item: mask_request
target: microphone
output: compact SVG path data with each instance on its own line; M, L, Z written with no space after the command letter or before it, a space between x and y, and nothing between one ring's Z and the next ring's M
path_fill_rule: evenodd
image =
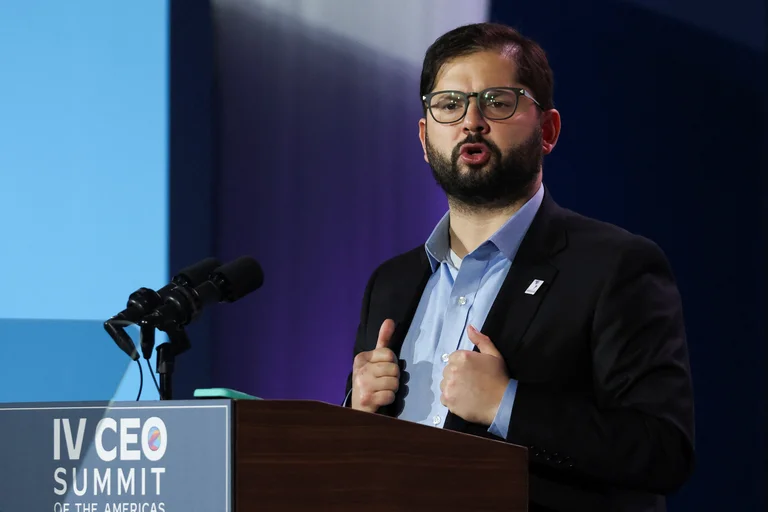
M178 287L172 290L164 300L164 304L140 320L141 327L147 326L165 331L171 329L178 329L185 326L198 318L205 306L220 302L234 302L254 291L262 286L264 277L262 269L256 260L248 256L244 256L218 268L211 274L209 279L193 288Z
M105 329L118 346L122 350L134 360L138 359L139 355L131 338L123 329L127 325L136 324L145 316L151 313L163 304L166 298L176 289L180 287L191 289L204 282L210 276L212 271L221 265L220 261L214 258L207 258L183 269L173 277L171 283L156 291L143 287L135 291L129 296L126 309L111 318L104 323ZM141 347L145 351L146 347Z

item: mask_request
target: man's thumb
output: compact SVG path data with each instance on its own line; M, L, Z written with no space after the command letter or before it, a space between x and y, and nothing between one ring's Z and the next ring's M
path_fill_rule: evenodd
M395 325L394 321L390 319L386 319L381 325L377 341L376 348L387 348L389 344L395 329Z
M502 357L501 354L490 339L489 337L479 332L474 326L470 325L468 328L468 336L471 342L476 345L481 353L491 355L497 357Z

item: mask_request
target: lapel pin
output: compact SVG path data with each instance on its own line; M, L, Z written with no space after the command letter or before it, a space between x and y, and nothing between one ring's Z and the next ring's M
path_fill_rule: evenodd
M530 295L534 295L543 283L544 281L538 279L534 279L525 291L525 293Z

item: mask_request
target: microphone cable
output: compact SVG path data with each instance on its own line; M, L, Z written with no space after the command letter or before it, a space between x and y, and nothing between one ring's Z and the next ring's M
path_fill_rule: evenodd
M143 384L144 378L143 369L141 363L141 358L138 358L135 360L138 366L140 376L139 389L136 401L140 401L143 389ZM122 327L126 327L130 326L135 325L133 322L125 320L117 319L113 319L109 321L114 324ZM159 387L155 378L154 373L152 373L151 365L149 363L149 359L146 359L148 367L155 383L156 387L159 393ZM143 338L143 334L140 330L140 338Z
M143 388L143 381L144 377L143 376L143 372L140 360L137 359L136 361L138 365L140 374L140 381L138 395L136 399L136 402L140 400Z
M152 369L149 360L146 360L146 362L150 372L150 374L153 380L157 390L160 394L160 390L158 382Z
M140 335L139 333L141 351L159 395L160 393L160 388L151 365L150 363L150 359L155 343L155 337L154 328L151 329L147 327L140 327ZM138 358L136 362L139 362Z

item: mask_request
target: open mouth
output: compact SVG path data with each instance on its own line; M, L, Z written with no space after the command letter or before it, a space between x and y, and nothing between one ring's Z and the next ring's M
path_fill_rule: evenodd
M460 155L461 160L470 165L483 165L490 159L490 150L485 144L479 143L472 143L470 144L465 144L461 146Z

